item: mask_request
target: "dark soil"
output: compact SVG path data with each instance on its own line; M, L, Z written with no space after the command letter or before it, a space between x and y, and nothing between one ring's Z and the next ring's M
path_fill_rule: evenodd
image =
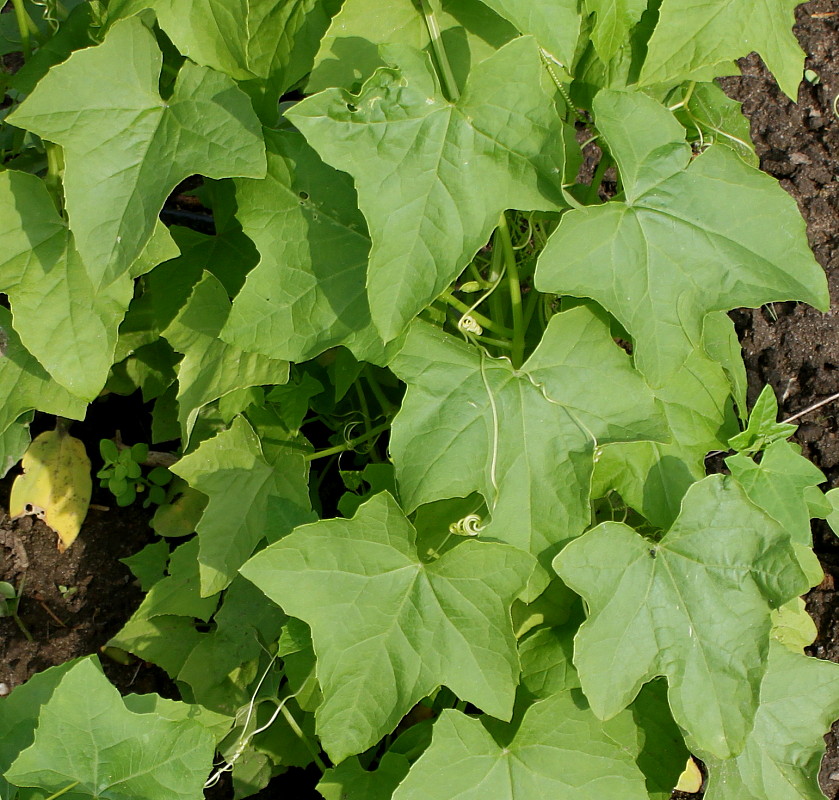
M806 220L810 244L828 276L833 304L828 315L792 302L756 310L734 312L749 374L750 402L766 382L774 386L784 416L791 416L839 391L839 194L839 124L833 104L839 92L839 10L835 0L812 0L798 9L796 33L808 57L806 66L818 75L818 83L801 85L797 106L781 93L773 79L756 55L741 61L742 77L722 81L729 95L743 103L763 170L778 178L797 203ZM30 518L11 522L1 509L8 507L8 479L0 484L0 579L23 587L19 615L34 640L29 643L11 618L0 619L0 682L12 689L39 670L100 649L139 605L143 595L119 559L136 552L152 539L146 511L117 508L108 496L97 496L93 501L109 506L109 511L91 510L77 542L64 554L57 552L55 535L43 524ZM810 650L812 655L839 662L839 541L824 524L815 524L815 546L825 571L825 581L808 595L808 608L819 626L819 637ZM825 472L827 489L839 485L839 400L802 416L796 438L806 456ZM106 674L122 692L154 692L176 697L176 688L161 670L140 662L124 665L102 658ZM829 800L839 800L839 724L827 738L828 749L819 778ZM584 172L589 180L598 148L589 144ZM294 797L317 797L310 790L294 787ZM176 207L174 214L200 213L201 209ZM149 441L139 431L125 441ZM269 787L260 797L281 796ZM213 796L230 797L228 787ZM85 436L90 449L96 438ZM288 784L279 794L287 797Z

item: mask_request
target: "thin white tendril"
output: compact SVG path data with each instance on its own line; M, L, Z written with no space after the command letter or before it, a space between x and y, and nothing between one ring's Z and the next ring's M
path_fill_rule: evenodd
M482 525L482 520L480 516L476 514L471 514L453 523L449 527L449 532L454 535L467 536L473 537L478 535L484 530L486 526Z
M493 512L498 501L499 491L496 478L499 432L498 414L494 396L491 389L486 373L485 366L485 361L487 355L482 347L479 347L480 361L480 371L482 380L489 399L492 415L493 423L492 452L490 464L490 479L494 494L490 513Z
M244 752L251 739L271 726L287 701L298 694L302 687L296 692L285 697L278 705L270 720L264 725L247 735L244 733L250 723L254 710L256 698L261 687L268 675L278 655L273 654L250 699L248 709L243 727L243 731L232 757L213 773L204 784L204 788L209 788L217 784L223 774L232 771L235 764Z

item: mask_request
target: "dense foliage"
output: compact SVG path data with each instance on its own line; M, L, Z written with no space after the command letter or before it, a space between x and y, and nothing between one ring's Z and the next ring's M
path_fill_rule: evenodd
M108 442L99 476L125 504L153 489L158 540L128 560L146 599L109 646L164 668L184 699L118 695L92 657L51 668L0 701L0 796L11 798L194 799L230 770L236 797L246 797L292 766L316 765L325 800L485 798L668 799L691 752L706 763L708 800L807 800L820 797L816 776L825 731L839 711L839 667L803 655L814 633L799 597L823 577L811 548L810 519L837 517L819 471L800 455L768 389L748 414L744 366L728 310L787 300L828 308L827 281L810 253L795 203L756 166L746 122L713 78L736 73L735 59L756 49L791 97L802 74L803 56L791 31L793 0L112 0L16 0L0 18L0 47L7 58L0 148L0 466L4 473L23 456L34 411L79 421L114 394L140 393L152 410L152 439L123 455ZM191 215L159 212L178 185L212 213L212 235L177 224ZM177 453L169 475L141 476L149 445ZM706 455L727 452L725 474L706 474ZM602 156L582 172L582 145L594 142Z

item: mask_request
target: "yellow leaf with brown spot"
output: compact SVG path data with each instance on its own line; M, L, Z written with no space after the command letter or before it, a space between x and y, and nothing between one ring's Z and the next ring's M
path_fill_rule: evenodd
M58 549L62 552L68 548L76 538L87 512L92 490L91 465L82 442L68 434L60 425L55 430L42 433L32 441L22 460L24 473L15 479L11 492L9 513L13 519L26 515L35 515L59 535Z

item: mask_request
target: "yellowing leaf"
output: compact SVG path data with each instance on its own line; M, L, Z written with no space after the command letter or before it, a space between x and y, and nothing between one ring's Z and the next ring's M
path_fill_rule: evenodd
M701 772L698 766L692 757L689 756L685 769L681 774L675 789L678 791L688 793L698 793L701 789L703 780Z
M62 552L68 548L76 538L87 512L92 488L91 465L82 442L66 433L60 425L55 430L42 433L33 440L22 460L24 473L16 479L12 487L10 501L10 514L14 519L28 514L34 514L59 535L58 549Z

